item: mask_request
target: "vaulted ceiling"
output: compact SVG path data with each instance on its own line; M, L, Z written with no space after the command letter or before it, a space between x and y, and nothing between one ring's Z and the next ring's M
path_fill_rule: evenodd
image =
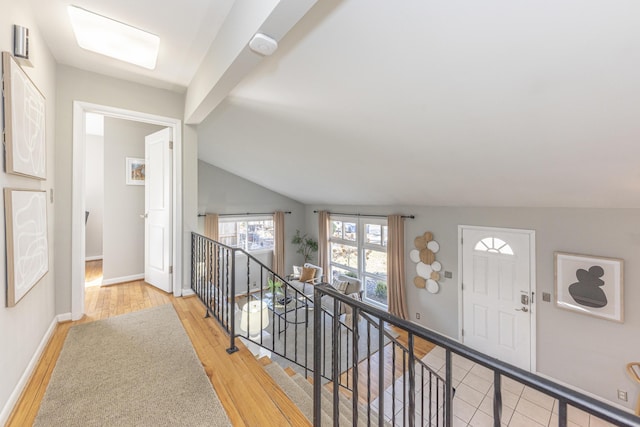
M271 58L246 53L247 33L235 38L224 26L241 13L240 4L250 9L251 2L237 0L162 2L111 0L85 3L100 4L100 12L113 16L122 11L122 20L159 34L168 41L156 73L132 73L125 66L105 65L75 53L61 33L59 46L51 48L58 61L135 80L182 89L187 93L187 123L199 124L199 158L305 203L497 206L640 207L640 19L640 3L635 0L516 0L417 0L323 0L284 23L272 13L250 31L260 30L279 39L279 48ZM205 73L202 64L213 59L211 46L227 44L239 43L238 51L222 73ZM53 9L59 2L32 0ZM208 75L215 75L216 82L197 83Z

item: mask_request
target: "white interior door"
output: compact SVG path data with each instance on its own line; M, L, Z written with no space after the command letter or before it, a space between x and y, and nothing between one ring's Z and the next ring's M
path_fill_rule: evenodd
M172 254L172 190L171 186L172 178L172 161L171 148L172 128L167 128L145 137L145 268L145 281L150 284L166 292L172 292L172 268L171 264Z
M488 355L526 370L532 370L532 351L535 347L532 343L532 297L531 252L533 236L531 232L508 231L497 229L462 227L462 302L463 324L462 339L464 344Z

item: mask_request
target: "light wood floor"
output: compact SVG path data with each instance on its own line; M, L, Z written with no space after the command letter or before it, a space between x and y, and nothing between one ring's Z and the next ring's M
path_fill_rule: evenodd
M85 261L85 284L88 286L96 282L97 286L102 284L103 268L103 260L95 260L93 261Z
M298 408L291 402L248 350L238 341L239 352L230 355L225 352L229 344L228 337L212 318L204 318L205 308L196 297L176 298L140 281L105 287L90 287L86 289L86 316L80 321L63 323L58 325L6 426L27 426L32 425L68 331L74 325L106 318L159 305L170 303L174 306L214 388L234 426L310 426Z

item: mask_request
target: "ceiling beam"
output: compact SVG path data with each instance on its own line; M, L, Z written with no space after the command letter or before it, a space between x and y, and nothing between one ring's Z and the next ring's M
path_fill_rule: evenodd
M310 10L317 0L236 0L216 38L211 46L188 88L185 103L185 124L198 124L210 114L237 84L259 64L264 57L248 49L248 43L257 32L264 33L279 42L295 24Z

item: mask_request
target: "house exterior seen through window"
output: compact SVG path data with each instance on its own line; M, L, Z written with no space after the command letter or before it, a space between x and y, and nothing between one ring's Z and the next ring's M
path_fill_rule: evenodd
M365 301L384 308L387 308L387 241L388 231L386 219L356 217L336 216L332 215L330 223L330 234L329 238L331 258L331 278L335 279L340 275L355 277L361 280L364 292L362 297Z
M254 218L234 218L225 219L221 218L219 224L219 241L225 245L242 249L248 252L266 250L273 250L274 246L274 228L273 219L270 217Z

